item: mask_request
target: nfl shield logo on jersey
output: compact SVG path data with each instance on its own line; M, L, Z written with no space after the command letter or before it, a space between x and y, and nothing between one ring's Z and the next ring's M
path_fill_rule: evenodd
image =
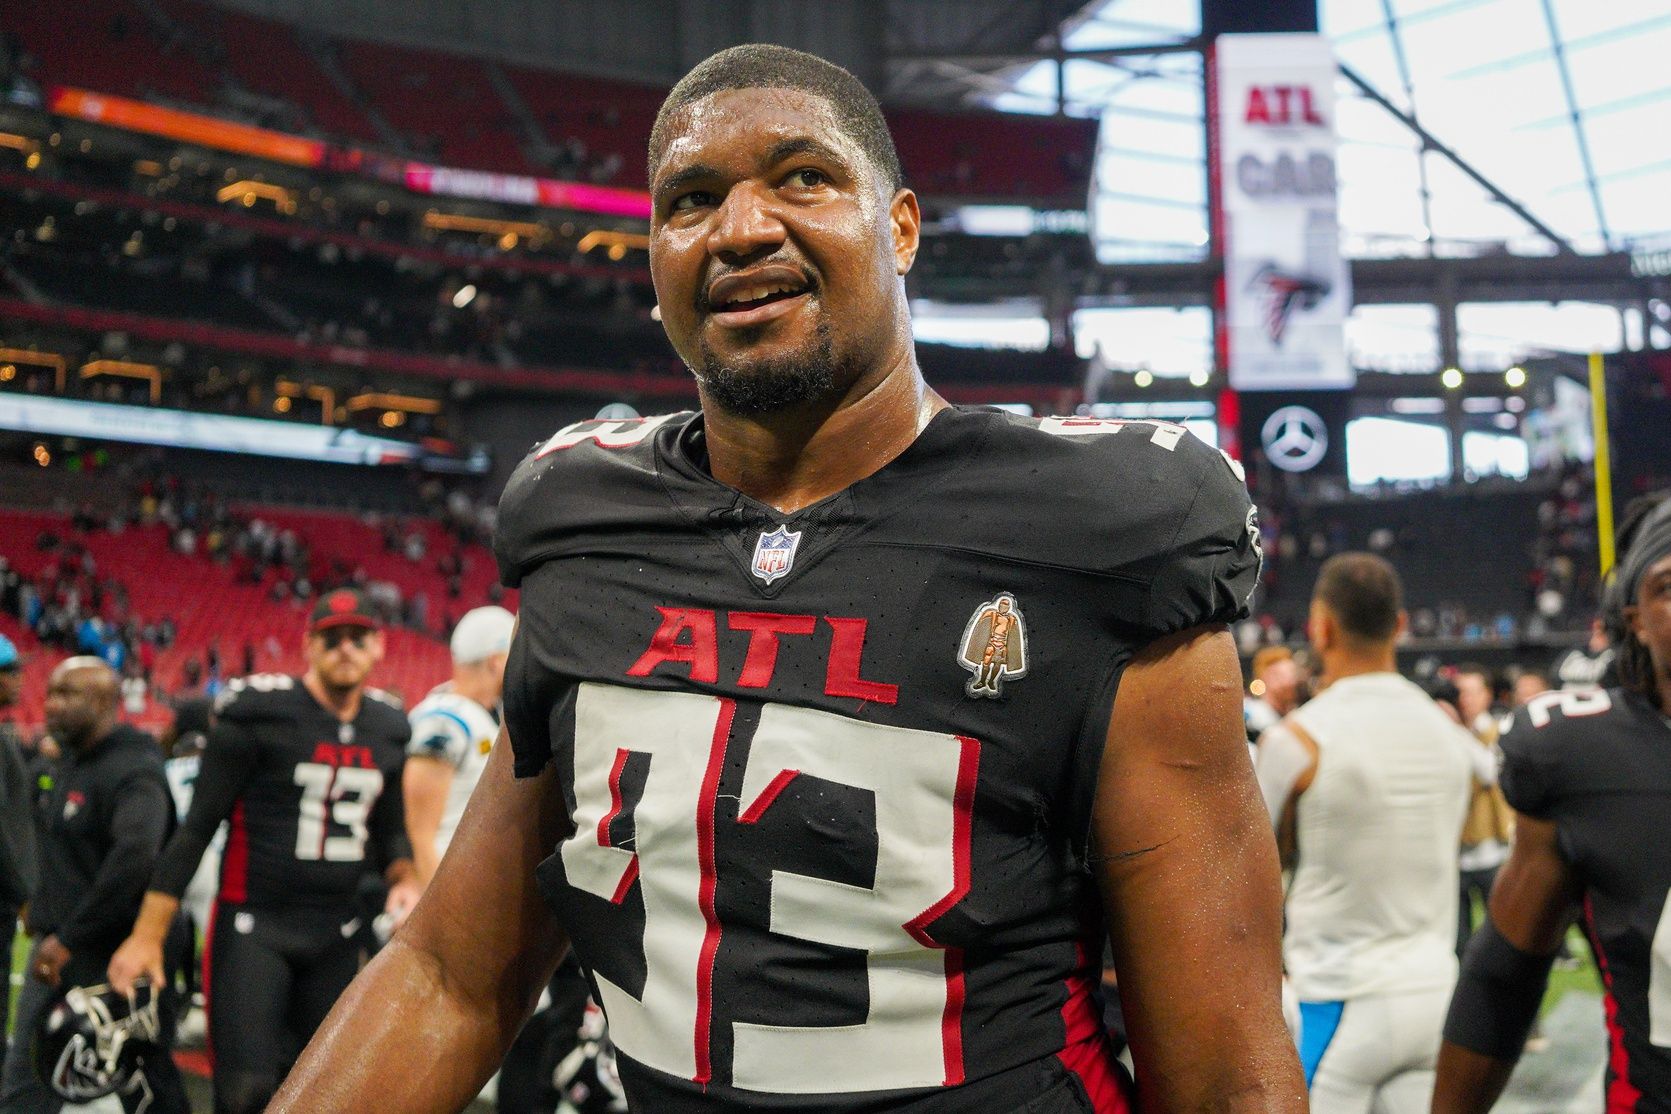
M796 551L803 532L792 532L782 525L773 531L761 533L754 552L752 567L752 573L768 585L791 572Z

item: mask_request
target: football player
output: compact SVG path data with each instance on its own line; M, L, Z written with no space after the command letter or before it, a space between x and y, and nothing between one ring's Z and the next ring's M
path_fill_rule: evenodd
M1420 689L1397 672L1395 646L1406 625L1400 579L1388 561L1369 553L1347 553L1324 562L1311 600L1308 633L1323 667L1324 692L1261 735L1256 771L1285 856L1296 869L1288 894L1284 950L1288 973L1300 1000L1302 1053L1315 1114L1426 1114L1432 1092L1437 1039L1455 979L1454 932L1458 869L1455 848L1476 771L1495 781L1495 762Z
M505 608L490 605L468 611L455 627L450 640L453 677L430 692L411 712L412 733L403 779L406 822L419 883L427 885L456 828L499 731L498 715L505 665L516 620Z
M131 934L109 963L110 983L124 993L141 974L162 982L162 942L200 860L223 820L230 824L209 936L206 991L216 1114L243 1114L263 1110L293 1060L362 963L354 898L364 872L376 865L389 883L388 910L398 917L418 898L399 790L410 726L395 700L365 683L384 651L384 636L364 594L345 589L323 594L312 611L304 645L308 667L303 676L257 675L235 681L222 693L186 819L163 854Z
M1465 1114L1490 1110L1510 1075L1538 1011L1552 963L1570 924L1581 923L1604 979L1609 1053L1606 1092L1607 1114L1657 1114L1671 1109L1671 846L1664 823L1671 810L1671 552L1671 498L1655 504L1642 503L1624 518L1620 561L1607 592L1605 611L1621 684L1613 689L1564 690L1538 695L1517 711L1501 743L1505 761L1500 783L1517 816L1515 845L1492 890L1487 919L1470 942L1447 1021L1433 1109L1436 1114Z
M291 1113L457 1111L477 1092L571 940L606 1015L631 1108L644 1111L1120 1112L1134 1107L1098 1019L1102 941L1111 939L1143 1109L1301 1111L1305 1083L1280 1011L1280 896L1275 848L1247 759L1236 651L1225 624L1243 614L1258 573L1255 519L1236 466L1176 425L1037 419L952 407L925 385L915 360L904 281L918 250L919 214L876 102L852 75L811 55L767 45L721 51L688 74L665 100L650 140L651 270L669 340L696 375L701 412L564 428L521 464L503 496L496 547L503 579L524 593L506 677L506 731L419 910L336 1007L271 1108ZM1009 600L1002 670L990 668L976 627Z

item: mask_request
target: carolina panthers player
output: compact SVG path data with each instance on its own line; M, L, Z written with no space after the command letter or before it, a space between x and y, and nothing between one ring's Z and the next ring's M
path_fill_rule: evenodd
M499 708L506 662L516 618L505 608L490 605L471 610L460 619L451 636L452 678L430 692L408 715L413 729L403 776L406 820L418 882L427 885L458 824L499 731Z
M1433 1114L1480 1114L1495 1103L1525 1043L1561 941L1575 919L1583 926L1604 979L1608 1043L1607 1114L1667 1114L1671 1106L1671 843L1665 837L1671 799L1671 500L1662 495L1628 510L1621 532L1621 558L1603 606L1621 683L1615 688L1548 692L1530 699L1500 741L1505 760L1500 785L1517 814L1515 845L1492 890L1488 918L1471 940L1446 1022Z

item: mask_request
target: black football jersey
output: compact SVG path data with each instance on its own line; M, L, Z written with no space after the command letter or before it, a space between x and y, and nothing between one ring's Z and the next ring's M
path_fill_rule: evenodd
M410 854L401 804L401 775L410 728L396 701L374 689L364 689L358 714L347 724L319 703L296 677L268 673L233 681L221 696L186 819L164 855L155 888L178 896L189 882L204 849L223 819L230 823L222 860L219 901L273 908L300 906L335 909L349 906L364 872Z
M1257 529L1238 468L1176 425L1045 419L955 408L939 413L909 449L875 474L791 516L749 499L707 474L701 415L581 423L561 431L520 465L502 498L496 547L504 581L524 594L506 678L505 713L519 775L556 764L574 831L538 869L539 885L570 935L608 1018L634 1109L653 1111L1126 1111L1095 1001L1104 937L1087 851L1091 803L1116 685L1132 654L1160 634L1241 615L1258 573Z
M1609 1049L1608 1114L1668 1114L1671 1110L1671 918L1667 900L1671 885L1671 840L1666 837L1671 812L1671 723L1637 692L1616 688L1551 692L1540 695L1515 714L1510 730L1500 740L1504 756L1501 788L1517 811L1555 824L1560 854L1570 863L1584 885L1582 920L1605 983Z

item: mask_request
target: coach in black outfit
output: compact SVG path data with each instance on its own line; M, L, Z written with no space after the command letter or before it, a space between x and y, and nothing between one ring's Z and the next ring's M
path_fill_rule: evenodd
M365 684L384 651L384 635L364 593L345 589L323 594L312 611L303 646L308 669L301 677L266 673L233 681L219 699L188 816L162 856L131 934L110 963L111 984L123 990L137 974L161 975L163 937L207 845L223 820L230 824L209 940L208 1008L216 1114L252 1114L263 1109L291 1063L363 963L357 891L366 872L381 869L390 889L386 910L400 918L418 896L399 788L410 726L393 698Z
M63 662L51 675L45 708L46 728L63 748L63 756L38 785L36 807L41 865L40 883L29 908L26 927L34 940L19 1001L15 1039L5 1060L0 1110L8 1114L54 1114L64 1103L33 1074L29 1041L39 1017L65 988L104 983L106 964L126 934L174 818L159 747L148 735L117 722L118 681L110 666L96 657L76 657ZM125 1110L150 1114L187 1114L189 1108L177 1070L167 1054L146 1060L140 1087L121 1096Z

